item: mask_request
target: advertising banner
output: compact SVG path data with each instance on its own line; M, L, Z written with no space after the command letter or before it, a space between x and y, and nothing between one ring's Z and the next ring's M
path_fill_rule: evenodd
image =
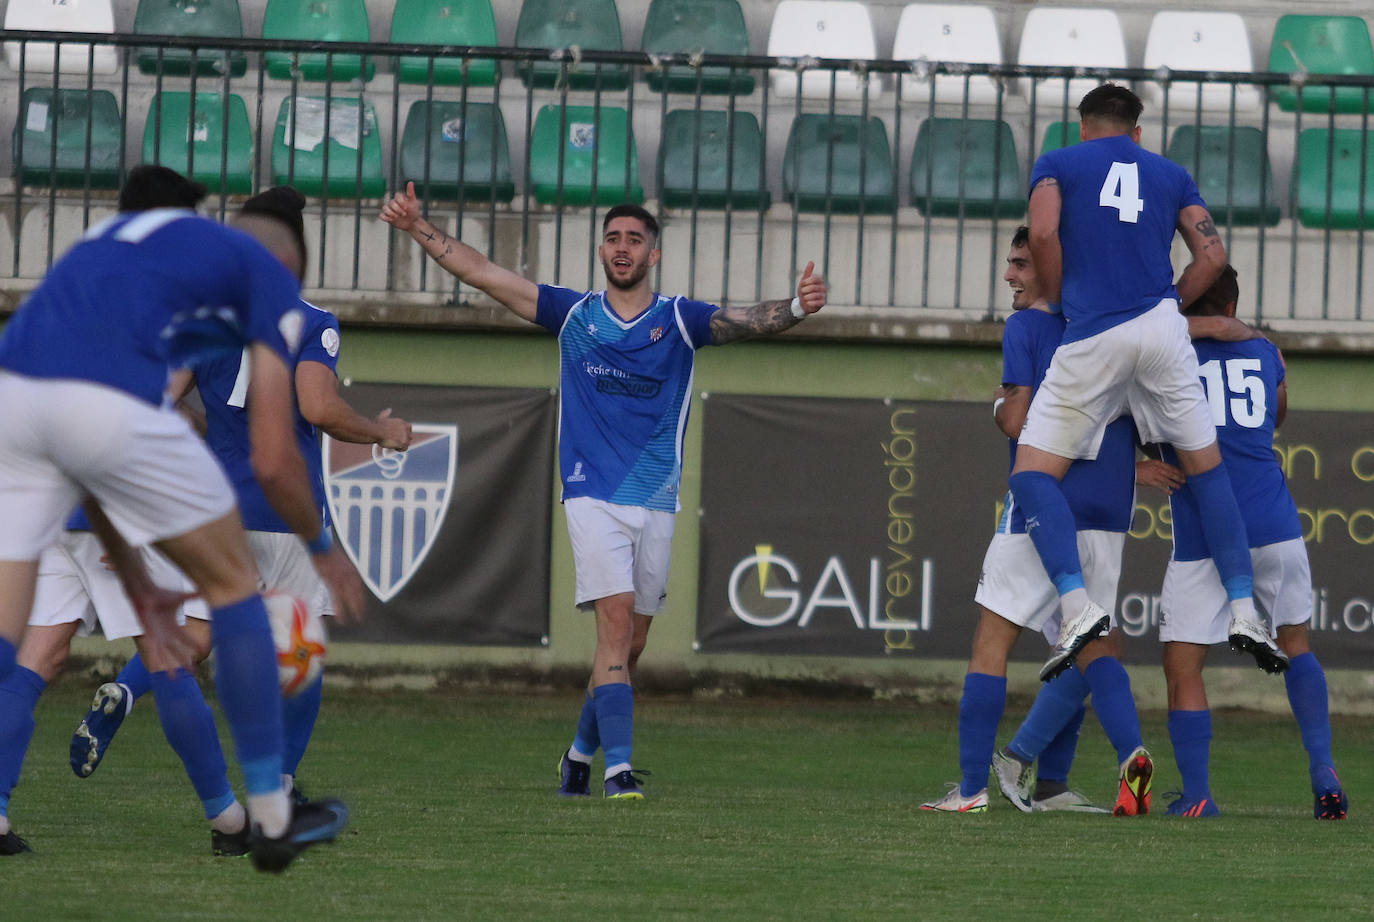
M338 639L388 642L529 645L546 644L550 585L550 537L556 400L547 389L477 388L362 384L348 386L345 397L361 413L372 416L387 408L414 425L414 441L406 453L323 438L322 452L326 491L337 537L357 567L370 594L366 622L356 626L330 625Z
M973 600L983 558L1005 498L1009 442L994 426L988 404L751 396L712 393L704 403L698 649L704 652L907 656L967 659L978 610ZM1295 411L1276 439L1275 450L1288 475L1306 533L1315 586L1314 647L1324 664L1364 666L1374 657L1374 436L1366 414ZM1168 500L1162 493L1140 486L1116 606L1131 663L1158 662L1159 593L1171 546ZM1017 659L1040 660L1047 654L1044 637L1027 633L1013 651Z

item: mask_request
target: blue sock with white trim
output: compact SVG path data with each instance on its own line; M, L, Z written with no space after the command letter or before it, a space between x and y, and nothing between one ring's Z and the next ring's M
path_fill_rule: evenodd
M16 667L17 647L4 637L0 637L0 683L6 681L12 674Z
M173 676L161 672L150 676L150 682L163 732L168 742L180 758L197 795L201 799L207 819L214 819L235 800L227 775L227 767L213 715L194 676L184 669L178 669Z
M960 793L962 797L972 797L987 787L997 730L1005 707L1006 693L1006 677L970 672L965 677L959 708L959 763L961 772Z
M1050 682L1042 683L1036 698L1026 718L1008 746L1016 756L1027 762L1035 761L1042 756L1079 711L1083 711L1083 703L1090 690L1086 681L1077 668L1069 668ZM1071 763L1077 734L1075 729L1067 758Z
M629 768L632 764L634 692L631 685L620 683L597 686L593 691L596 720L605 754L606 777Z
M1131 690L1129 676L1119 660L1110 656L1102 656L1092 661L1084 671L1084 676L1092 690L1092 703L1099 720L1111 744L1116 751L1118 762L1124 762L1137 747L1143 745L1139 720Z
M1284 676L1291 708L1298 723L1303 744L1309 755L1309 770L1315 774L1322 766L1333 766L1332 735L1329 717L1329 704L1328 689L1324 671L1313 653L1310 651L1292 659Z
M596 707L593 695L589 693L585 698L580 714L575 737L569 751L569 757L575 760L590 763L601 744L601 737L597 722Z
M1036 471L1022 471L1009 477L1009 486L1026 519L1028 533L1059 595L1063 596L1084 586L1077 544L1077 529L1072 512L1057 480L1048 474Z
M283 773L294 776L309 744L322 704L322 694L323 672L315 680L293 696L284 698L283 703L284 738L283 759Z
M1170 710L1168 714L1168 730L1174 750L1175 761L1182 778L1184 802L1194 802L1211 797L1209 774L1210 741L1213 735L1210 709L1197 710Z
M242 601L212 611L212 626L216 666L216 685L221 706L229 722L246 789L250 796L281 792L282 785L283 714L276 653L266 608L260 596L254 595Z
M1197 501L1199 516L1208 548L1229 599L1234 600L1252 597L1253 575L1252 564L1245 525L1235 498L1229 476L1223 464L1205 472L1188 476L1187 484Z
M140 654L136 653L134 657L127 662L114 681L128 688L135 701L152 690L152 683L149 672L143 662Z
M8 678L0 683L0 815L8 816L8 804L11 793L17 785L24 760L35 728L34 711L38 700L47 684L36 672L16 665Z
M1086 707L1080 702L1077 709L1060 731L1043 751L1038 761L1036 774L1038 782L1049 782L1057 784L1066 784L1076 753L1080 729L1086 714Z

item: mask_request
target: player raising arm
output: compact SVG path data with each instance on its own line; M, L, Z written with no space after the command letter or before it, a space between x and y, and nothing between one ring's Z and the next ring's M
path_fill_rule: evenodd
M654 616L664 608L695 349L784 330L825 306L826 285L808 263L793 298L730 309L653 292L647 274L660 261L659 227L653 216L638 205L620 204L606 211L599 251L608 288L594 293L537 285L502 267L422 219L412 183L382 208L381 219L410 234L446 270L483 291L515 313L558 336L560 348L560 470L565 511L576 568L576 605L595 612L597 640L591 677L574 741L559 759L560 795L589 795L591 763L598 747L605 752L604 796L638 800L644 796L631 762L634 696L630 681Z

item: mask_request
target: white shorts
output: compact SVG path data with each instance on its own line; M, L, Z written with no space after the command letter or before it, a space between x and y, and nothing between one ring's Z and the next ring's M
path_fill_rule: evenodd
M1196 356L1188 336L1187 322L1173 299L1165 299L1149 311L1094 336L1058 346L1044 380L1035 393L1019 442L1069 459L1096 459L1106 426L1124 413L1132 415L1144 443L1169 443L1183 450L1199 450L1216 441L1215 427L1200 380Z
M128 544L139 546L186 533L228 514L236 506L233 491L210 451L177 412L151 406L123 392L90 382L31 378L0 370L0 522L0 560L36 560L45 547L55 543L68 516L88 492L95 497Z
M247 531L247 541L259 570L259 588L263 590L280 590L303 600L314 614L333 615L331 595L327 586L316 570L308 550L300 538L293 533Z
M1227 595L1211 558L1193 561L1169 561L1161 597L1161 619L1159 635L1162 642L1183 642L1208 645L1227 641L1230 614ZM1308 556L1302 538L1290 540L1250 549L1254 576L1253 593L1256 607L1269 617L1271 638L1278 627L1310 622L1313 612L1312 586Z
M564 501L567 526L573 550L576 574L575 601L579 608L590 610L597 599L632 591L635 596L634 611L640 614L651 615L661 612L665 603L675 516L671 512L611 503L587 497L578 497Z
M101 561L104 549L98 538L91 532L63 532L56 544L49 546L40 556L34 603L28 623L32 626L54 626L80 621L79 636L88 636L99 626L107 639L141 636L142 628L116 574ZM140 551L153 581L163 588L192 592L191 583L168 559L154 549L144 548ZM183 622L187 616L204 619L207 615L204 603L193 599L184 606L177 621Z
M1058 591L1049 577L1030 537L1026 534L994 534L986 553L975 597L976 603L1017 626L1042 631L1051 645L1057 643L1061 616ZM1090 598L1105 608L1116 626L1116 602L1125 536L1123 532L1082 530L1077 532L1077 542L1086 590Z

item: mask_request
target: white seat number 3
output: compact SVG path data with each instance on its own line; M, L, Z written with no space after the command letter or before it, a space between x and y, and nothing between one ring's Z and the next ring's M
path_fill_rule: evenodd
M1119 222L1137 224L1139 214L1144 208L1144 202L1139 196L1138 168L1136 163L1113 162L1099 193L1099 206L1117 209Z

